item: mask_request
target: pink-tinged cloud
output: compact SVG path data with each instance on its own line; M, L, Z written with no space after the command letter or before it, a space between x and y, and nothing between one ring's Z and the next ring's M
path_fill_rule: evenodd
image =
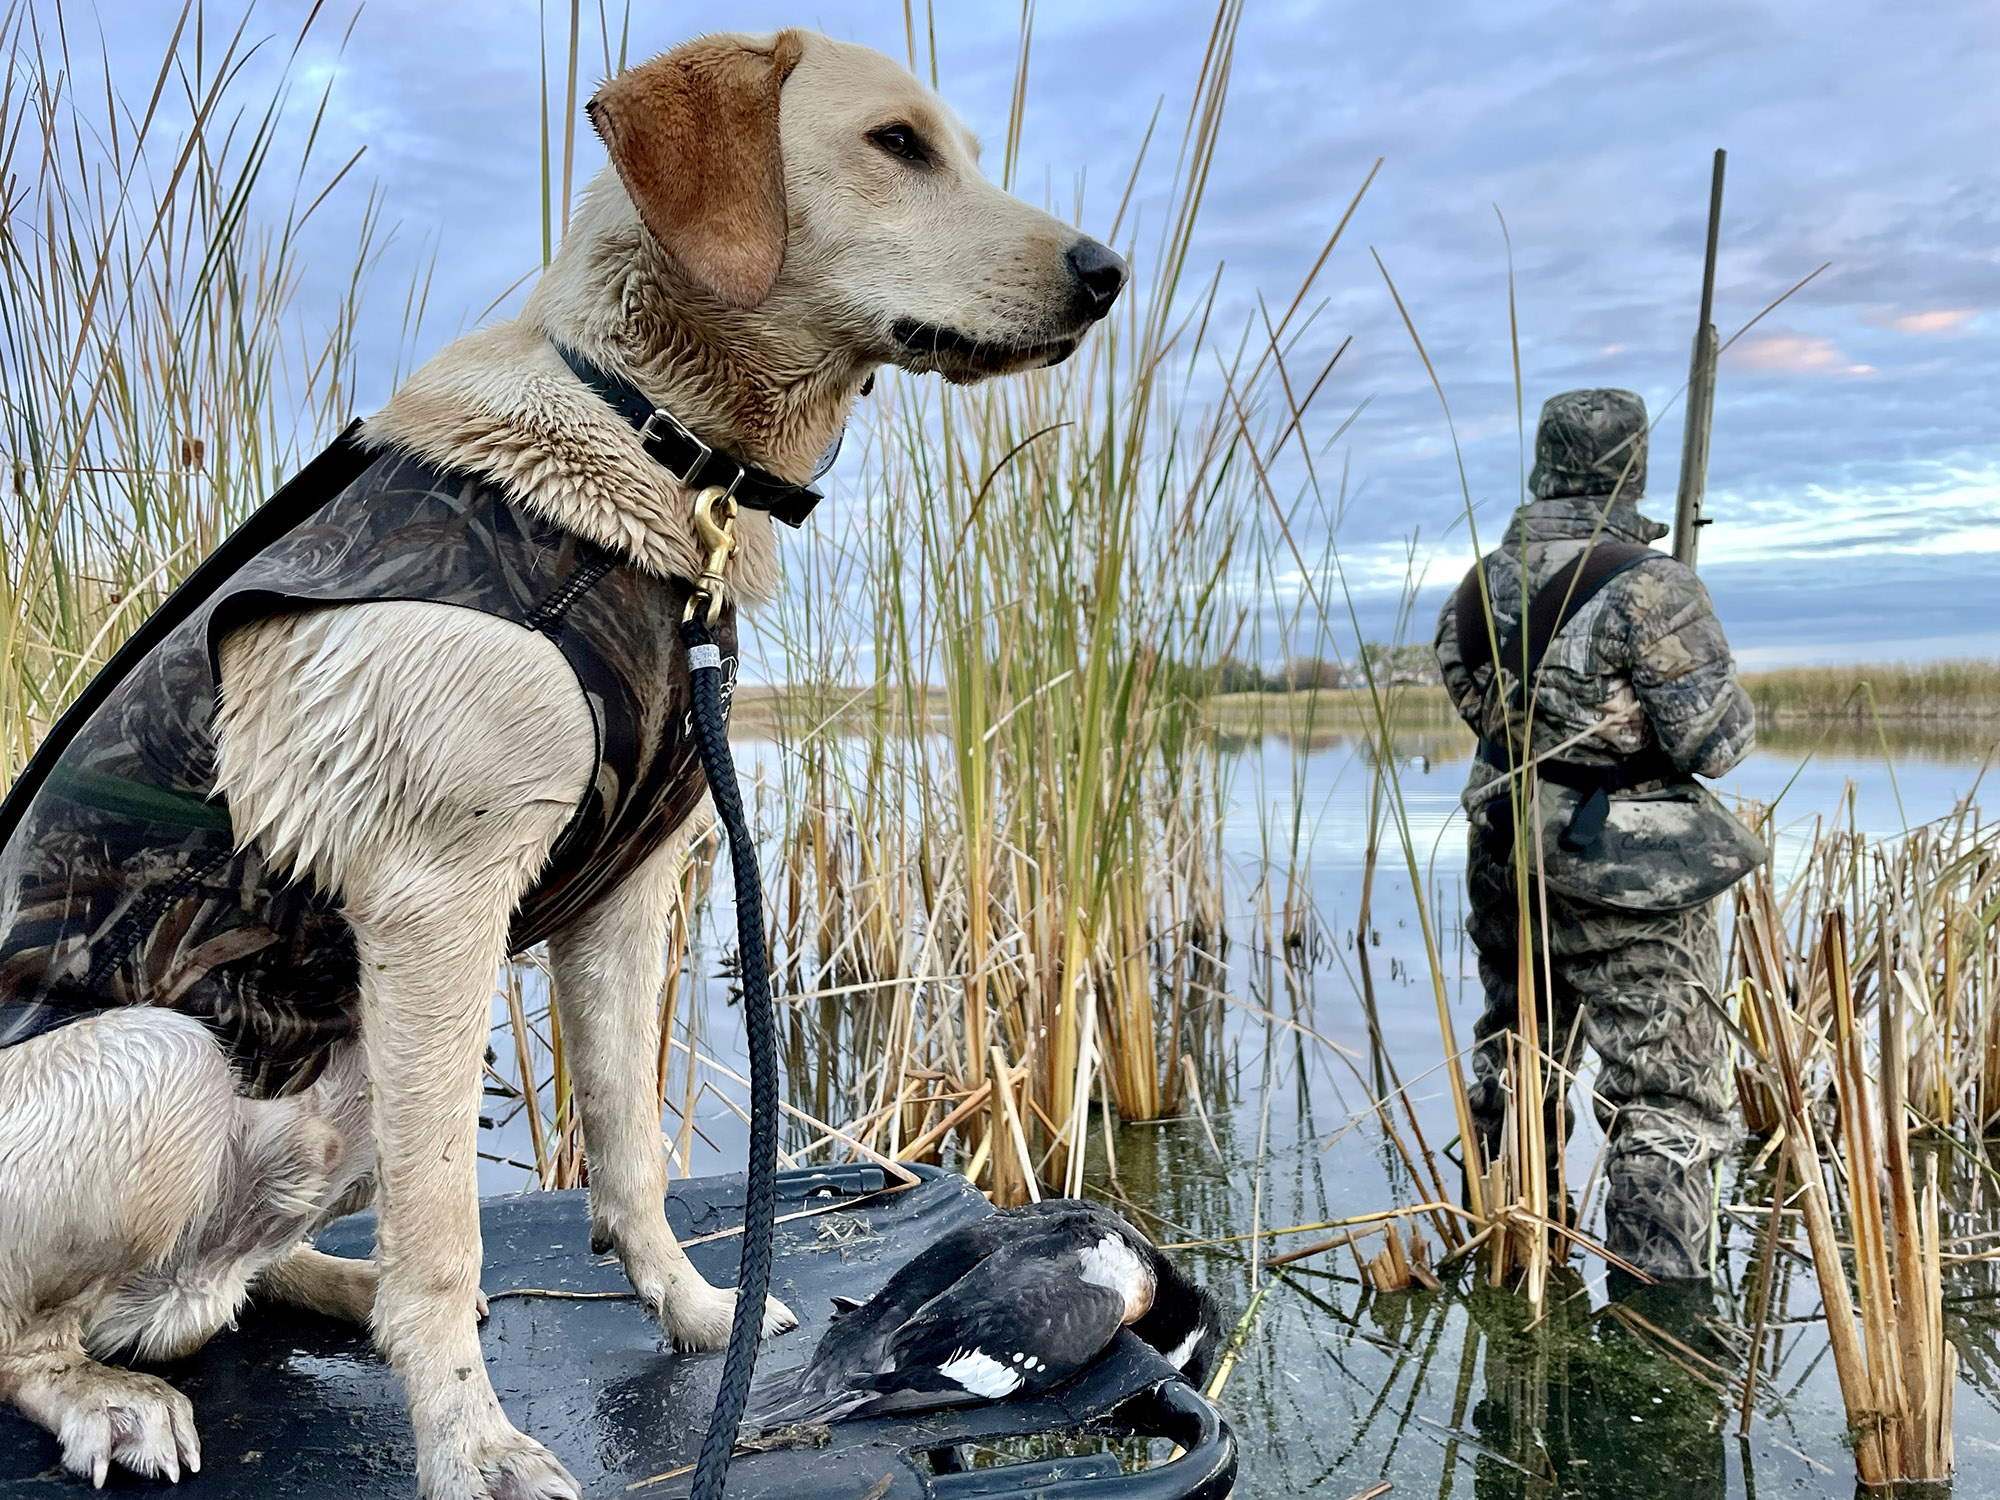
M1867 320L1876 326L1914 335L1933 337L1949 337L1963 333L1979 309L1960 307L1928 309L1899 313L1889 309L1880 309L1868 314Z
M1736 367L1757 372L1867 378L1877 374L1874 366L1849 362L1829 337L1811 334L1775 332L1745 340L1732 347L1726 357Z

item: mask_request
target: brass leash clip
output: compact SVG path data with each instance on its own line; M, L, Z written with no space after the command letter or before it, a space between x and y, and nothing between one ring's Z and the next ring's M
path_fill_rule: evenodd
M713 626L719 617L725 580L724 570L738 548L732 527L739 509L732 494L720 486L710 486L699 492L694 500L694 519L697 536L706 553L703 568L684 611L683 622L692 621L705 600L704 624Z

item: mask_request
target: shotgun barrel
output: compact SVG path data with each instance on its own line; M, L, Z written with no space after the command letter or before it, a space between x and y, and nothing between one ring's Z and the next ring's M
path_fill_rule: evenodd
M1700 528L1707 523L1702 515L1710 447L1718 337L1711 318L1726 158L1725 150L1717 148L1714 158L1699 320L1693 346L1686 398L1686 422L1672 545L1674 557L1690 567L1696 566Z

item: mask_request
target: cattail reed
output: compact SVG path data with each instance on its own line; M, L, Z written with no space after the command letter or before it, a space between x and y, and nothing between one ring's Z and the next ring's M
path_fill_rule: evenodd
M1736 949L1746 1039L1764 1048L1752 1094L1755 1110L1775 1115L1805 1224L1861 1482L1869 1486L1949 1478L1953 1467L1952 1414L1958 1351L1943 1335L1939 1201L1935 1159L1928 1160L1920 1192L1911 1156L1909 993L1886 924L1878 920L1871 940L1856 943L1839 900L1787 912L1767 868L1747 881L1736 899ZM1891 872L1921 836L1882 861L1828 859L1817 845L1791 895L1862 895L1852 882L1859 871ZM1877 1035L1872 1057L1862 1019L1861 974L1874 976ZM1842 1188L1853 1251L1852 1290L1835 1227L1834 1206ZM1822 1090L1837 1103L1836 1142L1826 1141L1816 1108ZM1859 838L1841 835L1847 854L1860 853Z
M146 84L154 103L128 98L107 50L92 54L84 41L95 29L80 8L56 1L9 8L0 24L0 179L8 184L0 221L0 644L0 786L11 781L55 719L117 647L238 521L333 435L352 413L354 349L366 278L379 253L375 204L357 189L334 191L353 163L280 162L282 78L263 99L245 97L250 35L191 9ZM315 207L358 220L350 282L322 328L301 316L302 226ZM292 176L290 203L273 224L252 217L245 205L268 198L272 178Z
M1189 405L1185 374L1235 352L1174 312L1228 82L1238 6L1221 5L1173 180L1173 207L1153 247L1122 243L1137 270L1134 292L1068 364L963 392L887 374L870 403L861 503L838 535L818 533L776 620L774 667L789 686L772 711L785 769L770 827L782 872L776 942L799 998L833 1034L830 1112L904 1119L903 1136L938 1150L943 1118L963 1164L999 1202L1081 1186L1094 1108L1136 1121L1198 1107L1223 1089L1203 1073L1220 1021L1225 936L1222 822L1229 800L1218 733L1204 710L1235 629L1223 583L1238 551L1256 551L1255 435L1230 411ZM1265 365L1242 394L1264 399L1278 372ZM1129 235L1121 212L1104 237Z

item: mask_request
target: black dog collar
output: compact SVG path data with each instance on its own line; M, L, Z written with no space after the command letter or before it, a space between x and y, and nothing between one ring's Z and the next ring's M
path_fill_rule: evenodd
M673 414L655 406L631 383L598 367L554 340L550 341L576 377L616 411L639 433L644 450L678 482L696 491L713 486L723 488L743 507L764 511L791 527L800 527L823 496L810 482L797 485L743 462L703 441ZM812 480L816 481L830 469L840 449L842 434L838 434L816 467Z

